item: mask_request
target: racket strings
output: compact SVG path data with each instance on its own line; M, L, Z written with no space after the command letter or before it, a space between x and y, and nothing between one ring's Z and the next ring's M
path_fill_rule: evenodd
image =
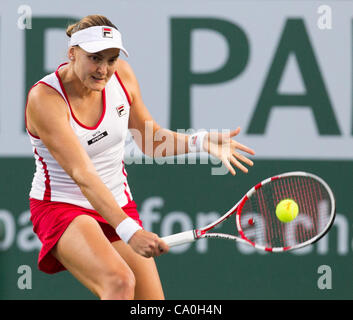
M244 235L249 240L262 246L270 248L294 246L301 243L308 241L321 233L327 224L330 218L331 207L330 196L324 187L318 182L310 177L300 176L295 176L291 177L286 177L274 180L258 189L253 193L245 203L241 212L241 228ZM290 222L285 223L280 221L276 215L276 208L279 202L284 199L292 199L298 204L299 210L298 216ZM251 218L253 223L249 224Z

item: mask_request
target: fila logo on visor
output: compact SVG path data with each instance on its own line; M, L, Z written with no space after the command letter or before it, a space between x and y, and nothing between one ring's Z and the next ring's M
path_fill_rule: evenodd
M104 39L105 38L113 38L113 33L111 28L109 28L103 27L102 30Z
M119 117L121 117L126 114L126 111L124 105L120 105L122 106L118 106L116 109L118 113Z

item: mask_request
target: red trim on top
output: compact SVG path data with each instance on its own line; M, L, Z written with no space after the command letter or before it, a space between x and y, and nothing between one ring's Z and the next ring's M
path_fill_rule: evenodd
M60 64L57 68L55 72L57 71L63 66L68 64L68 62L63 62L65 63Z
M41 82L37 82L39 83L34 84L29 90L27 95L25 107L25 125L26 129L30 136L31 136L36 139L40 139L40 137L33 134L32 134L28 128L27 123L27 108L29 97L30 91Z
M27 127L26 125L26 129L29 135L36 139L40 139L40 137L35 135L31 133Z
M131 202L132 200L127 190L127 184L128 183L124 182L124 186L125 186L124 192L128 200L128 202ZM125 177L126 179L127 177L127 173L125 169L125 165L123 160L122 163L122 172Z
M124 185L125 187L124 192L128 200L128 202L131 202L132 200L127 190L127 185L124 181Z
M43 168L45 177L45 190L43 200L51 201L51 193L50 178L49 173L47 168L47 164L45 163L43 158L38 154L37 149L35 149L34 152L39 158L38 160L42 163Z
M103 110L100 118L95 126L91 127L85 125L78 120L75 115L72 108L65 89L61 79L58 70L59 72L60 67L67 64L68 63L64 63L59 66L55 72L55 74L59 82L61 88L68 104L72 116L76 123L80 125L82 127L89 130L96 130L103 120L106 112L106 100L105 87L102 91Z
M122 166L123 164L122 170L123 174L127 179L127 173L125 169L125 164L123 160L122 161Z
M118 74L116 70L115 73L115 75L121 86L122 87L127 99L130 106L131 106L132 102L131 104L131 99L125 87Z
M63 98L59 91L58 90L47 83L42 81L39 81L33 85L29 90L27 96L25 108L25 126L27 130L27 131L32 137L36 139L40 139L40 137L35 135L31 133L27 126L27 116L26 114L28 102L30 91L39 84L42 84L47 86L54 90Z

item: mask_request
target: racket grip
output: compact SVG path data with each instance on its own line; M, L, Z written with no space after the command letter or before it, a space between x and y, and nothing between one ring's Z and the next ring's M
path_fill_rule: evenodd
M175 234L161 238L166 244L170 247L176 246L192 242L196 241L195 240L194 231L192 230L188 231L187 231Z

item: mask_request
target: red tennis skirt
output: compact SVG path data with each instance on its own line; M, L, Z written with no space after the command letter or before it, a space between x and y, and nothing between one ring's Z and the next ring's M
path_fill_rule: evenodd
M56 273L67 269L50 253L51 249L55 246L63 233L75 217L85 214L90 216L97 220L108 240L112 242L120 240L113 227L95 211L87 209L71 204L60 202L56 202L43 200L39 200L31 198L30 203L31 220L33 224L33 231L36 233L42 244L38 259L38 269L49 274ZM135 201L131 201L122 208L126 214L136 221L142 228L142 223L139 217Z

